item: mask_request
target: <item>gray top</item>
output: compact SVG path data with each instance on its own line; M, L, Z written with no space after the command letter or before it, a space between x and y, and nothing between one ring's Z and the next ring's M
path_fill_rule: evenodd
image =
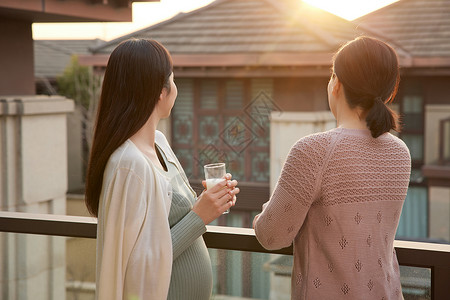
M167 171L157 168L160 173L170 181L172 188L172 202L169 215L169 224L171 229L171 233L173 250L173 263L171 279L169 290L168 299L176 299L195 300L210 299L212 288L212 272L211 263L208 251L201 234L206 233L206 228L200 217L191 210L196 200L196 194L188 184L182 177L176 165L168 161L164 152L158 147L157 147L167 167Z

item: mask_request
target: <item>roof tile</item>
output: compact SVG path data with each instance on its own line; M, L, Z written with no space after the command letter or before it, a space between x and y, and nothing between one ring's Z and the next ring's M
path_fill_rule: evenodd
M322 10L314 8L299 1L285 0L276 2L272 0L217 0L208 6L186 14L180 14L171 19L116 39L93 49L95 54L108 54L122 41L132 37L156 39L167 47L172 54L206 54L253 53L320 52L330 53L336 51L340 45L361 34L354 24ZM293 8L294 1L298 7ZM288 5L287 9L281 5Z
M393 40L402 45L404 49L414 56L436 57L446 57L450 56L450 1L446 0L401 0L372 13L364 16L354 21L357 25L361 24L367 28L374 28Z

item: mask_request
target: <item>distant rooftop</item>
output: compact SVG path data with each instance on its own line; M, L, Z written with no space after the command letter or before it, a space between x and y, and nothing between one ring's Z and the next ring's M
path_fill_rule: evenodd
M416 57L450 57L450 1L446 0L401 0L362 17L354 21L356 25L361 24L368 28L374 29L399 44L412 55Z
M40 78L46 77L47 78L55 78L63 73L66 67L69 65L72 55L78 55L89 54L89 48L97 45L103 41L98 39L90 40L34 40L34 51L35 77Z
M171 19L111 41L92 49L95 54L108 54L122 41L132 37L156 39L167 47L172 54L225 54L274 53L330 53L336 51L340 45L360 34L352 23L325 11L314 8L297 0L217 0L209 5L189 13L181 13Z

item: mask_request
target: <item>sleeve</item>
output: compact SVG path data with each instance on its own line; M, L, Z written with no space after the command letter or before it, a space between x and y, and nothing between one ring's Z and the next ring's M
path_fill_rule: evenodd
M115 174L106 191L104 198L103 210L101 213L99 233L98 248L99 254L97 259L101 259L97 269L97 299L102 300L108 300L123 299L124 293L126 287L124 286L127 267L131 254L136 243L145 217L146 207L146 196L143 182L136 174L129 170L125 169L118 169Z
M206 227L201 219L195 212L191 211L171 228L171 232L173 252L173 261L182 253L198 238L206 232Z
M309 144L307 140L299 140L291 149L284 165L280 176L269 201L264 204L262 213L255 217L254 223L255 233L258 240L263 247L270 250L279 249L290 246L303 224L309 209L315 197L318 173L320 168L320 159L312 145Z

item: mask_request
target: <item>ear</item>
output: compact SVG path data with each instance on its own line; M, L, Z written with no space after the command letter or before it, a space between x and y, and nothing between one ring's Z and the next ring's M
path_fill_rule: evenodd
M338 98L338 97L343 90L343 88L342 84L336 76L334 79L334 84L332 88L332 92L335 97Z
M161 92L159 97L158 102L161 100L165 99L165 98L167 94L167 90L164 86Z

